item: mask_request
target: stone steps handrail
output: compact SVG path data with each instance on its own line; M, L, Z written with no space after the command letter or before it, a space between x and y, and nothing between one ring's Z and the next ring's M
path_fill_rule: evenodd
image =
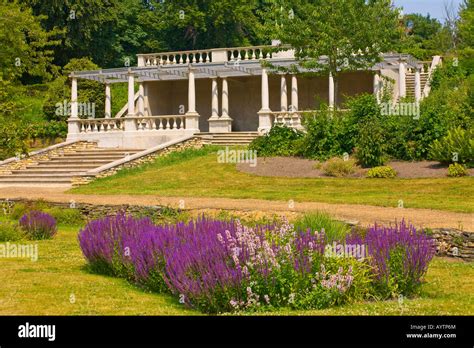
M30 157L41 154L46 153L52 150L58 149L76 143L83 141L81 140L74 140L70 141L67 141L52 145L48 147L39 150L33 151L28 153L25 157ZM17 157L13 157L0 161L0 166L12 163L13 162L17 161L20 159Z
M442 57L440 56L434 56L429 69L428 72L428 76L427 81L423 89L422 94L423 97L427 97L429 94L431 90L431 79L434 72L438 66L438 65L442 64Z
M128 101L122 108L114 117L115 118L119 118L125 115L128 110ZM134 97L134 102L135 104L139 97L139 92L137 92Z
M106 164L97 168L92 169L86 172L86 176L95 176L102 172L119 166L125 163L133 161L137 159L151 154L155 152L166 148L170 146L178 144L194 138L194 135L186 135L188 136L181 137L156 146L123 158Z

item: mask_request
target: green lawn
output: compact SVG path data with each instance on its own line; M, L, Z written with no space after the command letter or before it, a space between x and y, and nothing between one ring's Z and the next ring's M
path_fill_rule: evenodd
M28 259L0 258L0 315L196 315L201 313L184 308L176 299L169 296L146 292L122 279L88 273L85 267L86 264L78 245L77 237L78 227L67 227L61 226L58 235L52 240L38 242L39 259L35 263ZM304 311L283 310L276 312L258 314L320 315L474 315L474 265L460 261L435 258L431 265L426 278L427 282L422 289L422 297L405 300L401 306L395 301L357 303L324 310ZM31 243L25 240L18 243Z
M280 200L356 204L397 207L399 200L403 200L405 208L425 208L463 212L474 212L474 178L386 179L300 178L265 177L255 176L237 171L234 164L222 164L217 162L216 149L211 147L198 150L188 150L182 153L174 153L151 164L138 168L123 170L114 176L97 180L91 184L73 189L70 192L88 194L123 194L201 197L224 197L228 198Z

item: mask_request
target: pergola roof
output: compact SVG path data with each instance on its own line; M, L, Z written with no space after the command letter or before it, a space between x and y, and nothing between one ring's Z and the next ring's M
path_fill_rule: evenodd
M235 77L257 75L261 75L262 67L260 60L240 60L238 61L197 63L187 64L169 64L152 66L116 68L90 71L84 71L74 72L70 75L80 79L94 80L103 83L111 83L128 82L128 74L132 73L139 81L153 81L180 80L187 79L189 69L193 69L195 73L195 78L230 77ZM405 62L409 67L416 68L421 68L423 65L411 56L406 54L389 53L382 55L382 61L373 66L372 70L389 69L398 70L400 61ZM271 59L265 60L275 67L287 68L299 64L294 58L276 59ZM298 67L299 72L317 72L317 69L304 69ZM319 63L324 64L328 59L322 56Z

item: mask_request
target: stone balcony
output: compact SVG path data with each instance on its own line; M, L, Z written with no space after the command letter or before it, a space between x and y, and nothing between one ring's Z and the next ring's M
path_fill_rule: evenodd
M263 46L235 47L229 48L221 48L200 50L182 51L157 53L141 54L137 54L138 67L173 65L185 65L203 63L219 63L247 61L255 61L273 59L286 59L295 60L294 50L289 46L265 45Z

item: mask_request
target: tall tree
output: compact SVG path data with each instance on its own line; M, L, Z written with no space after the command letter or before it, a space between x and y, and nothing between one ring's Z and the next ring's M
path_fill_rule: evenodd
M71 59L91 56L94 62L101 66L107 66L113 61L116 53L113 48L115 30L117 25L118 11L118 0L56 0L52 1L34 0L20 0L24 3L32 7L34 15L41 15L41 21L44 28L48 31L55 29L61 30L62 34L57 36L61 43L55 49L55 64L63 66Z
M399 36L398 13L397 9L392 7L391 0L317 0L313 1L303 0L266 0L265 23L264 30L267 38L277 38L285 44L289 44L294 47L300 67L318 69L320 74L333 75L337 95L339 77L342 72L369 68L381 59L380 54L391 49Z

